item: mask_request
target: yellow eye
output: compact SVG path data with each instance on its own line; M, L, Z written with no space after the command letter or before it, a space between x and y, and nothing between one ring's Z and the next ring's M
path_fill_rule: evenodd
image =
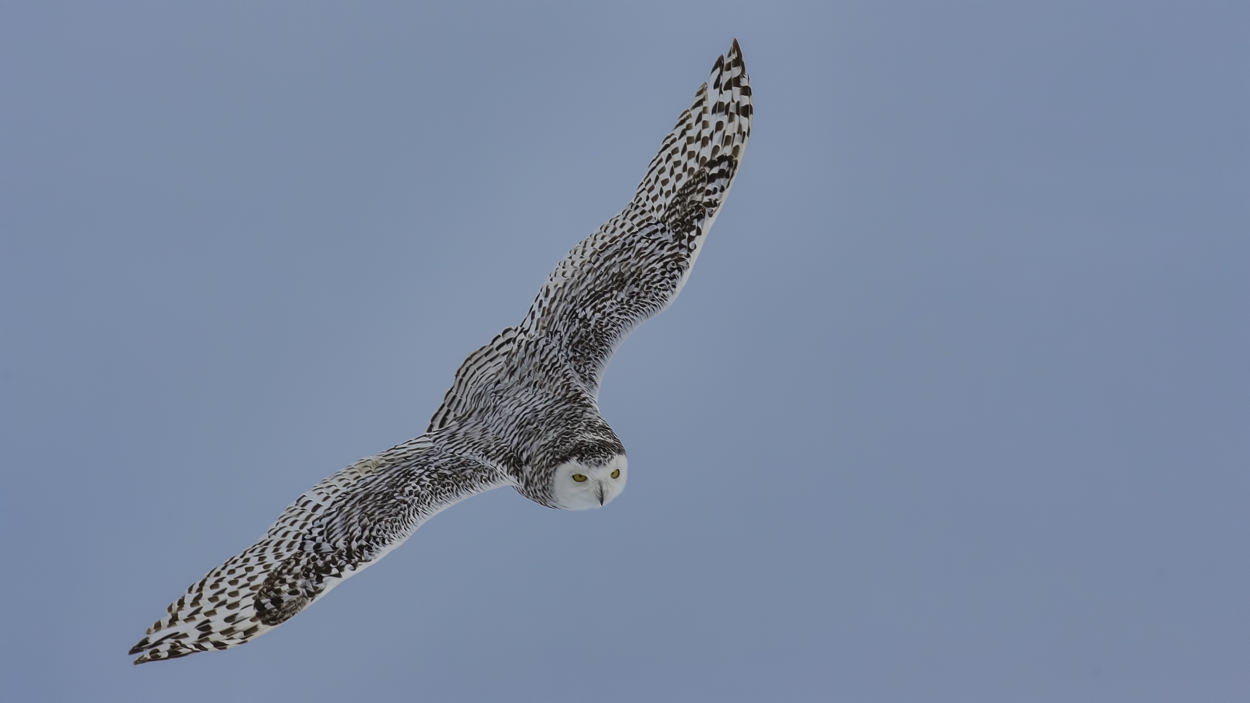
M577 482L585 482L588 477L583 474L578 473L571 476Z
M611 478L615 479L619 478L620 474L620 470L618 469L614 469L614 471L610 474Z

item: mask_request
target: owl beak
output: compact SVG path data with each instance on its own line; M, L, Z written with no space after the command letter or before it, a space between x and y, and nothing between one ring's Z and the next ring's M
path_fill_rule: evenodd
M604 503L605 499L605 487L603 483L599 482L598 484L597 495L601 507Z

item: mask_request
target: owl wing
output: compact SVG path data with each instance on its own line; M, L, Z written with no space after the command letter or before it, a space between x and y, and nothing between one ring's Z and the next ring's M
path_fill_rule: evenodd
M243 644L285 622L347 578L370 566L409 537L423 522L447 507L471 496L509 483L500 473L477 460L443 454L423 436L362 460L324 479L289 506L260 541L211 571L168 608L167 615L152 625L146 636L129 651L139 655L134 664L179 657L211 649L225 649Z
M636 326L665 309L678 296L734 179L749 137L752 117L751 89L738 43L735 39L729 52L717 59L708 82L700 87L690 108L681 114L675 127L664 139L629 205L570 251L551 274L520 325L503 330L493 341L470 355L457 372L455 382L430 422L430 432L446 426L474 402L473 397L510 363L518 364L516 351L526 348L556 349L587 389L597 392L601 375L615 349Z

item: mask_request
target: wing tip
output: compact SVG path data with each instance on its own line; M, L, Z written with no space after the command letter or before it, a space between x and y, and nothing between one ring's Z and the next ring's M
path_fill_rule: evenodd
M631 207L661 218L684 179L693 177L696 171L721 153L730 153L735 160L729 175L731 180L749 139L753 114L752 93L739 42L734 38L728 51L717 57L708 80L700 85L689 108L681 113L675 126L665 138L636 191Z

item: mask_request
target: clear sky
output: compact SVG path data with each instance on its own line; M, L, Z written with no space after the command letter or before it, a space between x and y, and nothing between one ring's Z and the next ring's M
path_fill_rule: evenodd
M1250 699L1250 13L1244 3L743 3L534 4L6 3L0 11L0 554L0 699L16 701L546 700L1221 701ZM627 202L660 140L736 35L756 90L754 135L733 192L679 301L628 339L607 373L600 406L630 452L629 490L604 511L554 512L501 489L440 514L394 554L275 631L241 648L133 668L125 652L190 582L255 540L290 501L333 470L420 433L466 354L520 318L559 257Z

